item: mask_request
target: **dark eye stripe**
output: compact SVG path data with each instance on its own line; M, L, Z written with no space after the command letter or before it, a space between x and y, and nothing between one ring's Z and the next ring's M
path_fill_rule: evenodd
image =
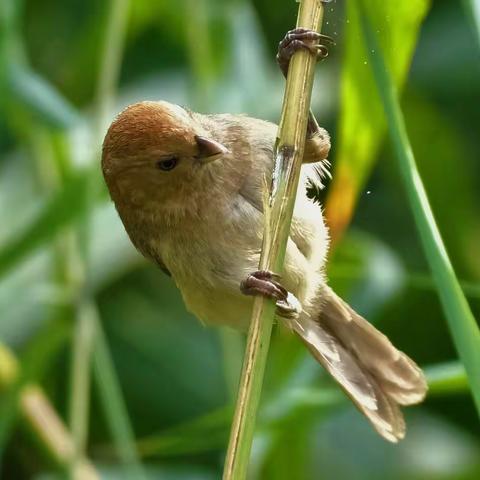
M175 156L170 158L164 159L157 162L157 168L158 168L163 171L167 171L171 170L177 166L178 160Z

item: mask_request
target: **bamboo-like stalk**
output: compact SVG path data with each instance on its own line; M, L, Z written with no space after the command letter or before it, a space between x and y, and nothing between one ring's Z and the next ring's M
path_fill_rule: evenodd
M387 68L373 27L368 16L364 0L357 3L360 13L362 32L365 38L375 80L387 119L390 136L398 162L399 169L424 250L437 287L437 291L444 311L453 341L466 371L477 410L480 414L480 330L460 286L447 252L433 214L423 183L419 174L394 85Z
M280 125L275 150L275 162L270 197L265 206L265 225L263 245L259 269L278 272L282 271L298 183L305 142L309 110L316 60L308 51L298 51L291 59L287 80ZM223 480L242 480L246 478L256 418L261 392L275 309L274 302L258 296L254 301L237 402L233 420L223 476ZM296 26L315 30L319 29L323 16L323 4L321 0L301 0Z

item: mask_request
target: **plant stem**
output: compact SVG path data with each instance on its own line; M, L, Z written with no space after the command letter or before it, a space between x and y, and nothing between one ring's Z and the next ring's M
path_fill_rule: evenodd
M70 478L77 480L99 480L99 477L94 468L84 457L79 457L77 448L65 427L41 389L35 386L25 386L22 392L21 401L21 408L23 417L27 420L30 428L35 432L37 437L41 440L42 446L48 450L54 457L58 464L65 466L69 465Z
M89 299L80 300L76 309L74 335L74 341L72 347L71 384L70 392L69 425L74 440L76 456L75 463L84 456L87 447L90 403L91 367L91 358L95 328L92 317L95 308Z
M184 8L190 12L196 13L186 18L186 44L188 52L194 80L193 91L193 99L194 103L200 111L207 109L211 103L214 82L216 75L214 62L213 60L214 56L210 38L211 32L209 28L207 4L206 0L186 0Z
M73 439L60 418L39 386L28 384L21 388L19 399L19 407L23 418L42 446L52 459L65 470L69 469L74 479L82 480L98 480L99 477L93 466L85 457L79 458L77 462L74 462L76 451ZM14 386L19 374L19 364L13 353L5 346L0 343L0 392Z
M97 81L96 102L96 118L97 124L95 134L99 136L94 141L95 145L100 144L109 122L108 121L118 82L123 54L130 4L130 0L110 0L110 8L108 8L105 36L103 44L100 67Z
M136 479L146 478L146 474L138 458L135 442L135 437L128 414L100 319L97 307L93 304L91 320L95 335L93 358L94 376L100 395L102 405L116 452L125 470L127 478ZM101 143L107 127L110 121L111 110L115 97L120 74L131 4L130 0L110 0L110 5L108 11L97 83L96 100L96 130L92 136L94 147L95 162L100 151ZM97 198L98 190L105 188L101 178L97 175L90 184L91 198ZM90 211L94 208L91 204Z
M375 31L370 22L364 0L359 5L362 31L367 45L374 76L387 119L389 131L396 155L402 180L406 189L408 198L425 253L433 275L454 343L461 360L465 367L478 412L480 413L480 331L455 274L436 222L423 184L417 168L396 91L383 57L376 36Z
M468 381L464 366L459 361L452 361L425 367L424 370L428 383L429 389L429 397L433 396L442 396L461 393L468 393L469 390Z
M308 51L298 51L291 59L287 80L281 119L275 151L275 159L270 198L264 205L265 223L264 237L259 269L282 272L286 247L289 234L304 147L316 59ZM255 425L256 415L259 404L275 309L274 302L258 296L254 301L236 408L233 420L223 477L224 480L242 480L246 478ZM301 27L318 30L323 17L323 3L319 0L301 0L297 22L297 27Z

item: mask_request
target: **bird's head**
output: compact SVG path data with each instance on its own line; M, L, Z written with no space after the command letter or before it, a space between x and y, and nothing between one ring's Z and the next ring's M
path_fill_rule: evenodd
M223 145L212 138L195 115L181 107L167 102L142 102L131 105L121 112L111 125L104 140L102 158L102 170L111 195L118 208L125 207L143 210L147 213L154 211L181 209L199 186L199 179L206 178L210 164L228 153L228 149Z

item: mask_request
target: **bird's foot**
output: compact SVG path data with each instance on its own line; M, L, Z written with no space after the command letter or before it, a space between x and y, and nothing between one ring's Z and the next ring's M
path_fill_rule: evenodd
M334 45L335 43L331 37L324 35L312 30L301 28L297 28L288 32L279 44L277 56L277 62L281 70L285 77L287 76L288 69L291 57L297 51L301 49L305 49L311 52L318 59L325 59L328 55L328 49L327 45Z
M302 310L301 304L295 296L284 288L279 281L280 276L270 271L261 270L252 273L244 280L240 283L240 289L244 295L261 295L265 297L276 301L276 314L281 317L289 319L298 317Z

